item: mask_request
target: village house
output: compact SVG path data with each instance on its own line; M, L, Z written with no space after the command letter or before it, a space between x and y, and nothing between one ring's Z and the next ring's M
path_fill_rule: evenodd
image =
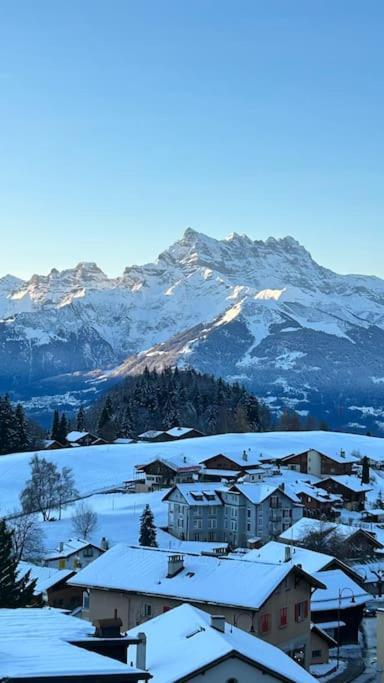
M372 486L362 483L359 477L352 475L339 475L337 476L330 476L315 484L315 486L319 487L327 491L328 493L335 494L342 496L344 503L344 507L351 510L359 511L364 509L365 505L366 492L372 490Z
M65 445L60 443L59 441L52 439L44 439L41 443L41 450L55 450L65 448Z
M265 484L236 484L228 488L201 483L191 485L187 484L175 485L162 499L168 503L168 531L181 540L224 541L235 547L244 546L256 540L260 543L277 536L284 530L288 528L302 516L302 506L298 498L288 490L284 490L284 485L276 486Z
M151 491L170 486L178 482L193 482L196 478L202 466L199 465L188 464L185 456L181 456L178 459L168 460L158 457L151 461L141 465L136 465L137 476L144 475L144 484L147 490Z
M0 680L9 683L64 683L134 683L141 683L150 679L151 675L145 668L145 638L139 635L134 638L128 638L121 635L120 628L121 622L116 619L108 619L107 624L99 623L97 629L88 622L65 614L60 610L48 609L0 609L0 637L1 645L0 668ZM127 651L134 646L136 653L136 666L127 664Z
M359 463L359 459L353 455L349 455L343 450L335 454L324 454L314 449L310 449L301 453L289 455L279 459L279 464L302 473L312 474L321 477L332 475L348 475L352 473L352 466Z
M147 666L153 677L153 683L184 683L188 681L211 683L237 682L274 683L314 683L312 676L289 657L275 647L228 623L223 616L217 615L213 616L202 610L187 604L183 604L160 615L129 631L128 636L132 638L138 637L140 632L144 632L146 637ZM321 636L314 636L320 640Z
M331 493L318 486L316 486L303 482L297 486L296 493L304 507L304 516L322 518L333 520L340 514L340 508L343 504L343 497L339 494Z
M305 572L322 581L326 585L326 589L316 589L311 598L311 619L332 638L337 641L340 636L340 643L357 643L358 631L363 615L363 609L365 604L370 597L364 587L361 578L356 570L335 557L303 548L272 541L258 549L245 552L243 556L244 561L268 563L272 566L287 563L293 565L299 565ZM337 612L339 608L343 614L339 628L335 629L334 623L337 619ZM322 653L323 661L327 661L327 649L325 643ZM338 603L335 609L335 601Z
M92 562L104 552L106 548L105 538L102 542L105 547L96 545L84 539L74 538L64 542L60 542L58 547L54 550L44 555L43 560L44 567L52 567L60 569L78 569L83 567Z
M325 541L333 535L336 539L341 551L345 550L345 556L349 562L355 561L356 562L363 561L370 557L374 556L376 552L383 548L382 543L376 538L374 534L360 527L338 523L303 517L280 535L279 540L285 543L305 547L306 540L311 534L320 535Z
M67 434L66 438L66 442L69 446L74 447L84 446L99 445L103 445L108 443L107 441L89 432L83 431L85 432L77 431L72 431Z
M371 597L360 584L353 580L343 571L339 569L331 569L314 573L314 577L320 579L327 588L315 590L311 598L311 619L330 634L339 644L358 644L359 629L363 616L364 607Z
M249 470L260 469L260 460L259 456L253 456L248 450L244 450L241 454L237 455L231 454L230 456L220 453L208 457L200 461L200 464L206 468L212 470L226 470L239 471L243 473Z
M138 440L154 443L173 441L173 437L166 432L161 430L148 430L138 435Z
M165 612L182 603L188 603L201 608L213 615L222 615L229 623L251 633L276 646L308 668L311 658L310 608L311 591L315 588L326 587L318 578L314 579L297 566L285 565L272 567L267 564L255 564L241 560L186 553L182 555L163 550L118 544L70 580L73 585L81 586L89 592L87 617L92 620L106 617L116 610L123 623L123 629L129 629Z
M31 580L36 580L36 584L34 592L37 598L42 599L44 603L51 607L66 609L72 611L77 607L82 606L82 592L80 588L68 585L68 580L75 574L75 570L67 569L57 569L20 561L18 565L18 578L25 576L29 571Z
M166 435L167 434L172 437L173 440L181 440L186 439L197 438L205 436L204 433L196 429L189 427L180 427L176 426L166 431Z

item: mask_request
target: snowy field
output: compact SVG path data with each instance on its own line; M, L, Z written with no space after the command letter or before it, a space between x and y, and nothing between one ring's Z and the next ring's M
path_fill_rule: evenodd
M192 464L219 453L223 453L229 456L240 456L245 449L248 453L249 460L265 456L279 456L302 451L311 447L327 453L337 453L342 449L349 453L358 451L362 455L367 455L374 460L384 460L384 439L359 435L316 431L318 432L285 432L228 434L156 444L144 443L73 448L54 451L40 451L40 455L55 463L60 467L67 466L73 469L78 490L85 496L122 483L135 477L135 465L147 462L159 456L169 460L184 458L186 464ZM0 514L7 514L19 506L19 495L29 476L29 462L33 453L20 453L0 457Z

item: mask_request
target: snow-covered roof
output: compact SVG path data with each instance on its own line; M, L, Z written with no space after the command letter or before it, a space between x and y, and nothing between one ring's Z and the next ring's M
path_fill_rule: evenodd
M341 494L336 494L330 493L323 489L319 486L317 487L312 485L305 482L299 482L296 487L296 494L305 494L315 500L321 503L335 503L342 502L343 498Z
M301 456L311 450L315 451L321 456L331 460L338 463L357 463L361 460L353 455L342 450L337 452L322 452L315 449L310 448L305 451L290 454L282 458L281 460L286 460Z
M66 439L69 442L75 442L82 438L87 436L91 434L90 433L86 431L72 431L67 434Z
M177 489L181 494L189 505L194 506L219 506L224 505L219 494L220 485L213 482L197 482L195 483L183 483L177 484L164 496L163 500L166 501L173 490Z
M372 595L369 594L341 570L337 569L323 571L315 573L315 577L322 581L326 585L326 589L316 589L312 595L311 600L311 611L315 612L338 609L339 605L341 609L349 608L364 604L369 600L372 599Z
M54 550L44 555L43 560L51 560L55 559L68 557L79 552L90 545L95 548L102 550L99 546L87 540L78 538L73 538L75 539L70 539L64 542L58 547Z
M77 676L82 677L102 675L127 677L138 670L112 659L86 650L71 644L92 637L95 628L88 622L65 614L61 611L49 608L35 609L0 609L0 680L19 678L45 678L52 681L57 677Z
M167 434L175 438L183 436L191 432L198 431L191 427L174 427L166 431Z
M325 481L329 479L334 481L356 493L369 491L373 488L371 485L362 483L360 478L356 476L352 475L331 475L326 477Z
M76 576L69 580L69 584L83 586L149 594L204 603L208 601L220 605L239 606L252 609L259 609L277 587L294 568L286 565L272 567L268 564L246 562L241 559L218 558L184 553L184 568L171 578L167 578L168 570L168 559L176 553L165 550L118 544L79 572ZM312 578L306 575L310 583Z
M285 495L296 503L300 504L300 501L294 492L287 486L283 490L277 485L272 485L262 482L263 483L256 482L254 483L249 483L237 484L230 488L231 491L235 490L244 495L248 500L254 504L258 504L262 502L277 491Z
M29 572L32 580L36 579L35 595L38 595L48 590L60 582L68 578L73 574L73 570L63 569L58 569L51 567L45 567L21 561L18 563L18 576L20 577L24 576Z
M128 444L136 443L134 439L121 437L117 437L113 442L115 444L127 445Z
M361 578L365 582L377 582L380 575L384 579L384 561L373 562L353 564L352 568Z
M148 430L138 435L140 440L141 439L152 439L164 434L166 433L164 431L156 430Z
M314 683L315 679L292 659L274 646L232 625L225 623L223 633L211 625L211 614L187 604L183 604L130 630L127 634L131 637L137 637L139 632L145 632L147 640L147 666L153 677L153 683L176 683L180 680L184 680L198 671L227 656L237 655L254 663L256 667L271 674L278 679L295 683Z
M374 536L368 531L357 526L348 525L339 523L329 522L312 518L303 517L296 522L279 536L280 539L287 542L301 541L310 533L335 533L339 536L342 536L346 540L358 532L363 532L374 538Z
M231 478L235 478L239 475L240 471L239 470L217 469L203 468L205 469L200 469L200 474L206 476L214 476L221 477L226 479Z
M329 565L335 558L327 554L312 551L305 548L301 548L274 541L270 541L260 548L251 550L243 555L244 561L260 562L280 565L283 564L300 564L304 571L310 574L320 571ZM287 559L289 553L291 559Z

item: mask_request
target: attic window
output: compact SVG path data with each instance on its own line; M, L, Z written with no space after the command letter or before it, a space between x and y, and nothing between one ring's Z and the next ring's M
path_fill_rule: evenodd
M195 574L195 572L192 572L190 571L186 573L186 576L190 578L194 576Z
M191 496L196 500L201 501L203 501L203 495L200 493L191 492Z
M215 500L215 495L211 493L204 493L205 496L207 500Z

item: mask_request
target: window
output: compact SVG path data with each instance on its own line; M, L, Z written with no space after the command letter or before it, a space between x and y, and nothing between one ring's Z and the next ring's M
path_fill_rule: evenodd
M231 521L231 530L233 531L237 531L237 522L235 521Z
M193 527L196 529L202 529L202 519L194 519L193 522Z
M271 615L268 613L261 615L260 622L260 631L263 635L264 634L269 632L271 628Z
M306 600L295 604L295 621L298 622L302 621L306 618L308 617L308 600Z
M93 547L91 546L89 546L84 549L84 556L87 557L93 557Z
M89 608L89 593L86 591L83 592L83 596L82 605L84 610L88 610Z
M270 504L271 508L277 508L278 506L278 496L273 495L272 497L271 495Z
M216 528L217 528L217 520L215 519L209 519L209 528L213 529Z
M247 524L247 530L249 533L251 529L251 525L249 521Z
M251 516L251 509L248 508L247 511L247 517L250 518Z
M322 650L312 650L312 659L317 659L322 657Z
M287 626L288 622L288 608L286 607L284 607L280 609L280 613L279 624L280 628L283 628Z
M148 617L152 616L152 608L151 604L147 603L144 603L144 616Z
M284 589L285 591L290 590L290 580L287 576L284 581Z
M291 509L284 509L283 512L283 517L288 518L292 517L291 516Z
M232 517L236 517L237 515L237 509L234 507L232 507L231 510L231 515Z

